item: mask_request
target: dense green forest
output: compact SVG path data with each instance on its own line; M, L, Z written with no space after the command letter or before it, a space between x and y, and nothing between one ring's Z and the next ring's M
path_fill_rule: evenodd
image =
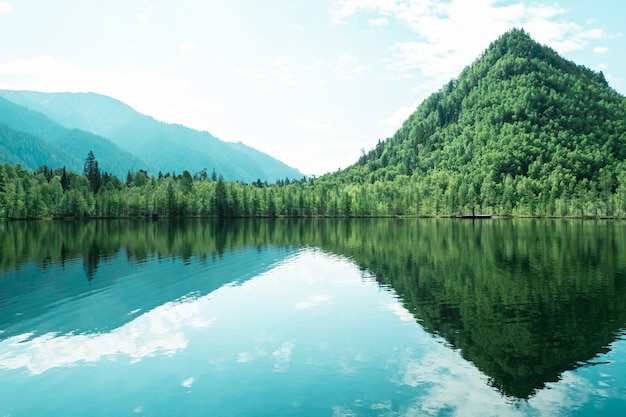
M0 218L10 219L63 218L173 217L362 217L405 216L445 216L469 212L471 200L463 183L441 189L423 189L418 179L405 177L371 183L344 183L331 176L319 178L284 179L271 184L259 180L250 184L226 182L214 172L210 174L203 170L193 175L186 171L179 175L167 174L150 175L141 169L122 180L111 174L98 172L96 159L88 158L84 173L80 174L60 168L53 170L45 166L32 171L5 163L0 166ZM501 215L626 217L626 175L623 170L620 175L611 179L616 185L608 192L598 184L589 189L579 189L572 195L559 194L558 188L542 199L532 194L532 203L528 205L525 194L509 180L502 188L503 196L494 195L493 205L482 203L477 211Z
M99 170L95 156L90 152L82 174L43 166L32 172L6 163L0 169L0 216L5 218L150 216L157 217L194 216L241 217L256 216L347 216L446 216L464 214L539 216L589 216L624 217L626 213L626 98L609 87L603 75L561 58L552 49L538 44L523 31L517 29L506 33L492 43L476 61L461 72L460 76L426 99L391 138L380 142L349 168L317 178L281 179L272 184L260 180L250 183L226 182L215 172L150 173L141 169L121 179Z

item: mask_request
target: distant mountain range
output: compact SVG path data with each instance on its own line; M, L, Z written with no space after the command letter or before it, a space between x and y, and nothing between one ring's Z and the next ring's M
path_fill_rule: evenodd
M123 178L128 171L147 170L149 174L166 173L181 173L186 170L193 174L204 169L210 174L214 170L228 180L250 182L260 179L264 181L273 182L278 179L303 177L302 173L268 155L241 143L233 143L221 141L209 133L188 128L181 125L164 123L139 113L127 105L113 98L93 93L47 93L28 91L0 90L0 162L18 163L31 170L44 165L54 169L62 166L77 172L82 172L84 161L89 151L93 151L101 169Z

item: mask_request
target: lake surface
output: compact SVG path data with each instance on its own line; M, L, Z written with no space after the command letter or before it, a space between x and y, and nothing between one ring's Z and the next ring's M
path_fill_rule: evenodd
M0 416L467 416L623 416L626 412L626 222L542 220L385 219L381 220L337 220L147 221L33 222L0 223Z

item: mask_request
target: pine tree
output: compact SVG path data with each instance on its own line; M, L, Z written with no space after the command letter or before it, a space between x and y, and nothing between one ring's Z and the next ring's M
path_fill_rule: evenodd
M88 179L91 191L95 194L99 190L101 183L101 178L98 163L92 151L90 150L87 157L85 161L84 170L83 175Z

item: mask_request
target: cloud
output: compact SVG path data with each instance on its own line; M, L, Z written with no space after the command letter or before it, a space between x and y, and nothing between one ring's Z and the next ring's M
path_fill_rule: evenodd
M280 81L286 84L295 85L296 83L289 67L289 63L287 57L279 57L273 61L273 67L270 72L271 76Z
M608 48L606 47L600 47L598 46L593 48L593 53L598 54L605 54L608 52Z
M191 88L186 80L177 77L165 76L149 71L134 70L126 73L94 67L84 68L66 61L46 56L41 56L30 59L9 61L5 63L0 63L0 75L4 78L14 78L20 81L11 83L11 87L0 83L1 88L26 89L48 92L68 91L73 92L99 92L108 93L118 97L123 96L125 91L133 90L148 94L151 90L169 94L185 92Z
M408 106L402 106L386 119L383 120L379 123L386 125L396 128L400 127L403 122L416 110L417 105L410 105Z
M197 129L209 129L206 125L207 115L218 114L221 107L207 99L190 99L188 94L191 90L191 84L187 79L143 70L133 70L125 72L94 67L85 68L69 62L48 56L41 56L33 58L0 63L0 89L29 90L45 92L92 92L107 95L122 101L140 112L165 122L178 123Z
M458 75L462 68L470 63L498 36L514 27L523 27L539 42L551 46L561 54L584 48L589 41L606 38L608 34L597 28L587 29L563 17L568 11L558 6L544 5L533 5L523 2L504 4L495 0L478 0L470 2L463 0L442 1L438 0L343 0L332 14L332 21L338 24L348 24L350 19L362 13L368 14L370 22L391 17L417 35L418 40L409 42L398 42L389 46L390 58L388 62L389 69L403 75L413 72L418 72L423 83L424 76L439 86ZM372 13L381 17L371 17Z
M13 11L12 7L9 4L5 3L0 3L0 14L3 13L12 13Z
M180 49L184 52L189 53L195 53L199 50L197 43L193 40L187 40L180 45Z
M325 122L311 117L296 117L294 120L295 124L299 129L308 133L317 134L321 134L330 132L332 130L332 126Z
M388 19L383 17L383 18L370 19L368 20L368 24L371 26L378 27L387 26L389 22L388 23Z

